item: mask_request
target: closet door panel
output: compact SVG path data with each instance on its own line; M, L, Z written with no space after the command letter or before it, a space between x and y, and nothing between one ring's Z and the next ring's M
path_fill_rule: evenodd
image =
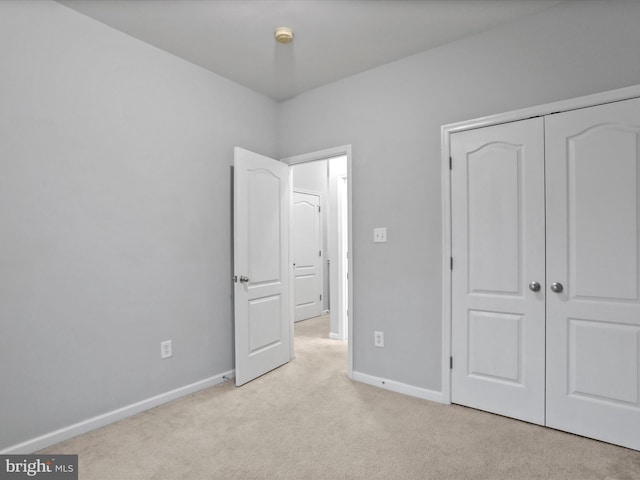
M547 425L552 427L640 450L640 313L639 276L640 176L640 100L635 99L552 115L546 118L547 285L562 284L562 292L547 291Z
M452 247L454 266L452 274L452 402L540 424L544 424L544 192L543 119L536 118L453 134L451 138L452 163ZM543 285L540 292L530 291L528 284L535 281Z

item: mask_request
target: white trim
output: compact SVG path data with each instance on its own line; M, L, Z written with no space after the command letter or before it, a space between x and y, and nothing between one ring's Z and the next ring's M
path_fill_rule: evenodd
M290 165L294 165L313 161L329 159L329 158L347 155L350 159L351 155L351 145L345 145L343 146L335 147L319 151L288 157L279 160Z
M497 114L445 125L442 128L443 132L453 133L498 124L521 120L534 117L542 116L604 104L640 97L640 85L633 86L575 98L507 112Z
M104 426L190 394L219 384L235 377L235 369L230 371L166 392L126 406L88 419L9 447L0 451L0 454L28 454Z
M355 253L353 247L353 175L352 168L351 147L349 144L346 148L347 162L347 176L348 230L348 289L347 329L348 351L348 369L347 371L349 378L353 378L353 355L354 333L353 328L355 315L354 312L354 277L355 275L353 266L354 264L353 260Z
M350 235L349 230L350 226L348 209L349 205L348 195L349 191L348 184L348 173L336 175L336 179L332 179L336 203L335 206L334 217L337 236L337 241L332 255L337 261L333 269L335 280L333 285L333 294L331 298L338 298L338 316L339 320L337 333L340 340L347 340L349 336L348 324L349 325L348 317L349 299L350 293L348 280L349 276L349 252L350 246L349 241ZM345 237L348 241L345 243Z
M339 334L332 332L329 333L329 338L333 340L344 340Z
M442 197L442 250L443 254L442 261L443 282L442 289L442 328L441 386L444 403L451 403L451 372L449 359L451 355L451 330L452 326L451 315L451 301L452 297L451 288L452 273L450 264L452 253L451 242L451 172L449 168L450 148L450 132L443 126L441 139L442 145L441 173Z
M442 348L442 394L444 403L451 403L451 372L449 366L449 358L451 354L451 303L452 299L451 284L452 275L450 267L451 247L451 173L449 168L450 146L450 137L453 133L535 117L542 116L640 97L640 85L632 86L532 107L483 117L445 125L441 127L441 155L442 173L441 177L442 199L442 243L443 248L442 269L443 273Z
M399 382L370 375L355 371L353 374L353 380L395 392L415 397L440 403L448 403L443 400L443 396L442 392L435 391Z
M295 280L295 274L292 259L294 255L293 249L294 237L294 233L292 227L290 229L291 221L294 217L293 200L293 169L289 167L289 175L288 180L290 188L289 189L289 197L288 201L289 207L289 225L288 229L289 237L289 250L288 254L289 276L289 307L290 325L289 348L289 357L291 362L296 357L294 348L295 326L295 294L294 290Z
M347 156L347 184L348 218L348 231L349 269L348 290L349 294L348 303L347 327L348 331L347 339L348 343L348 359L347 374L349 378L353 378L353 321L354 317L353 300L354 293L353 282L354 275L353 266L353 209L352 211L353 197L352 152L351 145L344 145L323 150L284 158L279 161L292 165L313 161L329 159L334 157ZM293 274L293 267L290 261L290 279ZM291 359L294 355L292 339ZM290 326L293 330L293 321Z

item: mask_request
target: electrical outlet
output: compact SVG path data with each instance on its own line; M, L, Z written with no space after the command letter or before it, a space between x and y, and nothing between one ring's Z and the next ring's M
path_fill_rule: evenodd
M167 340L169 341L165 341L161 342L161 358L164 359L168 358L172 356L172 340Z
M377 227L375 228L374 229L374 243L386 243L387 241L387 231L386 227Z
M379 347L384 347L384 332L376 331L374 333L374 346Z

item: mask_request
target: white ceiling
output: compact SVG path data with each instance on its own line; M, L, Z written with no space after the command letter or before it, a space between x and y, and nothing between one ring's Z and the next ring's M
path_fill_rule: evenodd
M557 0L57 0L65 5L141 40L279 101L348 76L493 27L542 10L561 2ZM293 28L295 36L293 43L284 46L275 42L273 32L279 25Z

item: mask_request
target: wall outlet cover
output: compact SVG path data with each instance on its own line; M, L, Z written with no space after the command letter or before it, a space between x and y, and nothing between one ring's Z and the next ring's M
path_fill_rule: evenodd
M161 342L161 359L165 359L171 357L172 355L172 340L167 340L169 341L165 341Z
M374 229L374 243L386 243L387 241L387 228L385 227L377 227L375 228Z

